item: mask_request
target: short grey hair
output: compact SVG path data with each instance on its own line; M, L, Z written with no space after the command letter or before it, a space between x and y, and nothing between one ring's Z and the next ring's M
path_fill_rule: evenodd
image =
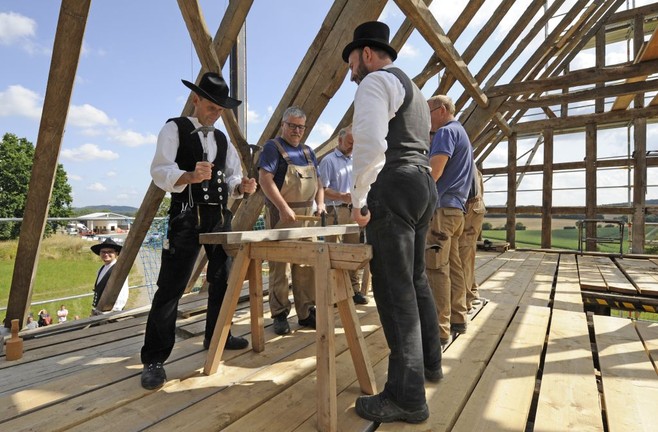
M437 109L443 105L451 115L454 115L456 110L455 106L451 98L445 95L438 95L431 97L428 101L429 106L430 110Z
M287 121L291 118L289 117L302 118L306 119L306 113L298 106L292 106L288 108L287 108L284 113L282 119L283 121Z
M344 138L347 134L351 132L351 126L346 126L348 127L341 128L338 134L339 139L340 138Z

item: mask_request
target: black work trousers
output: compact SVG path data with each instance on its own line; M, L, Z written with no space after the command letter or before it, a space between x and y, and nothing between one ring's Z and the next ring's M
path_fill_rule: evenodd
M366 228L367 243L372 244L373 256L371 262L372 288L381 322L390 350L387 381L383 393L401 407L408 409L418 408L426 403L424 383L424 367L434 370L441 366L441 349L436 309L425 271L425 247L426 235L437 200L436 186L427 167L412 165L404 165L393 168L384 167L370 191L367 202L372 217Z
M172 202L169 217L169 223L167 236L168 244L163 247L161 265L158 281L158 288L154 296L146 327L145 340L141 352L141 360L143 364L165 361L170 355L175 343L175 328L179 301L190 278L200 247L198 240L198 234L222 231L230 231L230 212L222 210L221 206L198 204L184 212L182 203ZM208 303L205 334L206 339L211 339L216 324L223 299L227 289L227 282L232 260L225 252L221 245L204 245L208 260L206 277L208 281Z

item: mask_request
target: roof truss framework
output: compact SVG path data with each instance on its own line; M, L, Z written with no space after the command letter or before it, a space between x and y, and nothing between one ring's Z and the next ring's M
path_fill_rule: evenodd
M658 71L658 60L640 55L631 63L568 72L569 64L578 53L594 45L593 40L603 34L604 42L617 40L634 25L636 42L655 29L658 18L658 2L635 10L616 12L624 0L578 0L574 2L534 0L476 73L469 70L469 63L493 33L493 29L515 2L511 0L476 0L470 1L446 34L427 7L432 0L394 0L407 18L391 41L399 50L415 28L434 50L434 54L414 81L421 87L442 70L446 70L434 93L445 92L458 82L464 90L456 104L459 108L467 106L460 116L477 149L476 155L481 166L498 142L520 134L538 134L547 129L560 131L595 123L603 125L655 118L658 114L658 106L636 107L581 116L558 116L552 107L583 101L610 98L636 98L637 94L658 90L654 76ZM359 2L335 0L262 135L261 143L277 134L281 115L287 106L303 105L308 114L307 123L312 128L343 81L348 70L339 53L351 38L353 29L361 22L377 19L387 4L386 0L366 0ZM90 1L63 0L54 49L53 59L35 158L42 158L52 166L56 164ZM39 163L40 170L33 173L18 251L5 326L14 318L23 319L30 303L34 270L38 262L37 255L48 209L49 192L36 185L47 184L55 174ZM202 67L201 73L211 70L221 73L222 68L254 1L231 0L214 37L210 35L198 1L177 0ZM146 194L116 269L101 301L101 307L111 305L137 253L131 245L140 245L164 193L152 184ZM492 16L461 54L454 46L480 8L491 1L498 6ZM262 207L262 194L256 193L241 203L234 224L238 230L252 227ZM223 117L224 123L247 168L253 165L253 156L232 112L226 109ZM553 29L507 84L498 83L549 21ZM544 109L547 119L523 122L525 112L534 108ZM328 152L335 144L335 137L320 146L319 155ZM654 37L639 54L657 49ZM350 123L351 107L337 128ZM192 110L189 99L183 110L184 115ZM564 13L560 12L565 4L572 6Z

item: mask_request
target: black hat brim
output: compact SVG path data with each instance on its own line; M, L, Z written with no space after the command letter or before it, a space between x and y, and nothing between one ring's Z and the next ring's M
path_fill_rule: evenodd
M228 96L226 98L220 99L214 97L193 83L185 80L181 80L185 86L200 96L224 108L228 109L232 109L237 107L243 102Z
M342 55L343 59L347 64L350 53L355 49L367 46L383 49L390 55L392 60L395 61L397 57L398 53L394 48L387 44L379 40L371 39L361 39L350 42L344 49Z
M121 245L105 243L100 243L95 245L91 246L91 250L97 255L101 255L100 254L101 249L109 248L114 249L117 253L118 254L120 253L122 249Z

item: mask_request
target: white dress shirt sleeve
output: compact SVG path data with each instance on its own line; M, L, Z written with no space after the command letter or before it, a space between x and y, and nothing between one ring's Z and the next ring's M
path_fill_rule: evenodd
M176 156L179 144L178 133L178 128L175 122L172 121L165 124L158 136L156 151L152 161L150 170L152 178L155 184L164 191L172 193L177 193L181 192L185 189L186 185L175 186L175 184L186 171L180 169L175 161Z
M354 139L353 156L353 174L352 203L357 209L366 205L367 197L370 187L385 164L385 152L387 148L387 143L385 139L388 133L388 124L404 101L405 93L404 88L398 78L390 73L382 71L376 71L370 73L362 80L357 89L354 102L354 110L352 130Z

